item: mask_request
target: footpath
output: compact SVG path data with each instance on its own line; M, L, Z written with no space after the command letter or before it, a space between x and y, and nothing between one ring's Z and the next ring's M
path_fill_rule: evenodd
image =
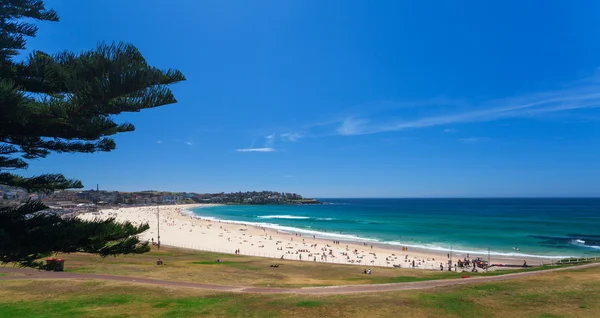
M501 281L515 279L537 275L543 275L547 273L560 271L581 269L600 266L600 263L563 267L554 269L526 272L514 273L496 276L435 280L415 282L382 284L330 286L322 287L287 288L272 288L231 286L175 281L97 274L40 271L32 269L2 267L0 273L10 274L8 276L0 276L0 281L27 280L36 280L40 279L53 280L101 280L114 281L126 283L155 285L167 287L174 287L193 288L226 292L276 294L342 294L395 291L425 289L439 287Z

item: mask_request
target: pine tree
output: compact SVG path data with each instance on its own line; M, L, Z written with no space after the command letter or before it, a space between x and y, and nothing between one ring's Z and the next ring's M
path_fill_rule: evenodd
M148 65L141 53L132 45L123 43L101 44L95 49L77 54L66 51L51 55L40 51L34 51L25 58L17 61L16 57L26 46L26 37L35 37L38 27L30 21L59 21L56 11L46 9L42 0L0 0L0 184L25 189L30 192L48 193L52 191L84 187L80 181L66 178L61 174L47 174L31 177L23 177L12 171L28 168L27 160L44 158L51 153L90 153L114 150L117 144L109 137L119 133L134 131L132 123L116 123L113 117L124 112L134 112L177 102L168 85L186 80L179 70L161 70ZM61 216L48 212L48 207L38 201L31 200L16 207L0 207L0 263L16 262L24 266L40 266L39 259L55 252L89 252L103 256L145 252L149 250L148 244L140 242L137 235L148 229L148 225L135 226L129 223L116 223L114 219L87 221Z

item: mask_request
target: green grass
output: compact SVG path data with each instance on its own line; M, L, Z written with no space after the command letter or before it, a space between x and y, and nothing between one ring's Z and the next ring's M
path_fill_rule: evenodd
M231 296L217 296L215 297L200 297L177 299L169 299L155 303L151 306L154 308L160 308L165 310L164 316L172 317L191 316L195 314L201 314L205 313L208 314L211 307L214 307L220 303L231 303Z
M194 317L201 316L224 317L353 317L357 316L374 317L483 317L600 317L600 267L568 270L498 282L450 286L436 289L345 295L291 295L235 294L180 288L168 288L101 281L50 281L44 280L0 281L0 317L49 317L66 316L99 317ZM430 280L459 278L463 275L475 276L495 276L508 273L542 270L555 267L520 269L482 273L461 273L391 268L373 268L373 275L364 275L360 266L274 260L262 258L164 248L147 254L114 258L101 258L86 254L65 255L67 271L106 274L242 286L294 287L414 282ZM155 266L157 257L166 262L167 266ZM282 264L279 268L269 268L274 263ZM217 264L216 259L224 260Z
M196 262L191 262L191 264L198 265L207 265L224 266L228 266L240 269L247 270L260 270L260 268L247 265L245 262L223 261L219 262L211 261L200 261Z
M493 276L517 272L542 270L550 267L536 267L525 269L502 270L486 273L459 273L444 271L430 271L401 268L373 268L373 275L363 275L361 266L320 263L316 262L304 262L225 254L163 247L159 250L154 249L147 254L101 258L97 256L81 253L61 255L65 260L65 270L69 272L90 273L98 273L125 276L226 285L244 286L295 287L323 286L357 284L372 284L414 282L441 279L459 278L463 275L475 276ZM166 266L157 266L156 261L160 257ZM279 268L271 268L271 264L280 264ZM216 259L223 260L217 264Z
M468 272L462 273L444 271L437 272L433 275L423 276L406 276L384 277L379 277L372 275L365 275L357 277L349 277L345 279L346 281L357 282L365 282L367 281L371 284L382 284L395 283L414 282L445 279L458 279L466 275L472 277L482 277L497 276L514 273L527 272L531 272L563 267L568 267L568 265L562 265L560 266L553 266L533 267L525 269L503 270L478 273L472 273Z
M374 278L352 277L346 278L347 281L351 281L358 282L362 281L367 280L372 283L379 284L388 283L392 283L413 282L422 281L436 279L436 277L421 277L401 276L391 277Z
M419 304L426 308L440 310L446 314L457 315L469 317L483 316L485 312L476 302L466 297L465 298L465 293L459 292L454 293L445 293L425 294L421 294L418 299Z
M190 264L203 265L227 265L236 264L236 262L228 261L214 262L216 261L196 261L198 262L193 262Z
M135 295L105 295L89 299L74 296L72 299L62 301L48 300L49 299L33 302L20 302L0 307L0 317L46 317L69 316L81 316L86 314L90 308L98 307L111 308L130 303L135 301Z
M440 317L600 317L600 268L595 267L582 270L550 273L507 281L461 285L425 290L339 295L300 295L278 294L273 295L224 293L181 288L168 288L101 281L0 281L0 317L46 317L69 316L96 317L196 317L200 316L219 317ZM48 286L54 295L48 297Z
M296 303L296 307L318 307L323 305L323 303L319 301L304 300Z

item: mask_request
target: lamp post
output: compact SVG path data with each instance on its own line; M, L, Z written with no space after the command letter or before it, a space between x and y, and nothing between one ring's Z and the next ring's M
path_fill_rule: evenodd
M161 206L157 205L157 246L159 250L160 248L160 207Z
M490 250L488 246L488 263L486 267L486 272L487 272L490 265L491 265L490 262L491 261L490 256Z
M453 253L453 248L451 245L450 251L450 255L448 263L448 271L452 271L452 265L453 261L452 263Z

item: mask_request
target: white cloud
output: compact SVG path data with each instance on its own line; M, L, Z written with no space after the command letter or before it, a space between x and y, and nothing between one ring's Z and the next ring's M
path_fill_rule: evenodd
M237 152L271 152L275 151L274 144L275 144L276 134L274 133L264 137L265 139L264 146L262 147L255 147L256 139L254 139L249 147L245 148L236 149Z
M187 141L183 142L187 145L192 146L193 144L193 142L189 141Z
M235 150L238 152L272 152L276 150L273 148L267 147L263 147L261 148L243 148Z
M354 116L345 118L337 128L336 133L340 135L360 135L431 127L451 124L485 122L509 118L519 118L537 116L550 113L571 111L581 109L588 109L600 107L600 82L586 82L586 86L573 87L555 91L525 95L509 98L484 101L466 109L462 106L460 110L454 109L449 109L434 115L414 117L410 119L400 120L386 120ZM444 130L444 132L451 132L451 130ZM434 103L430 106L439 106Z
M341 135L357 135L366 134L370 133L367 124L367 120L363 119L358 119L354 117L348 117L343 121L341 126L336 131Z
M453 129L444 129L443 132L446 133L453 133L458 131L454 129Z
M159 144L162 144L164 142L161 140L155 141Z
M272 147L275 141L275 135L274 133L265 137L265 147Z
M465 143L473 143L487 140L487 138L475 137L470 137L466 138L459 138L458 141Z
M299 139L303 137L304 136L298 133L284 133L280 135L280 136L282 140L294 142L298 141Z

